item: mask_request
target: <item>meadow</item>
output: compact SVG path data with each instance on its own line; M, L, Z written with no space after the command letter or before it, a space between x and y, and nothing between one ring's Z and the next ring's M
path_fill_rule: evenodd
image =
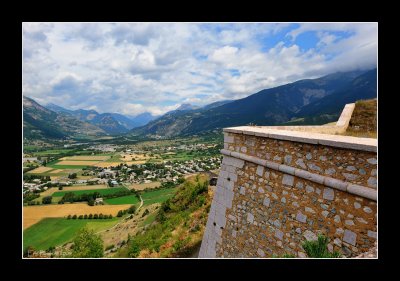
M112 205L130 204L136 204L140 202L136 195L130 195L126 196L114 198L104 199L105 203Z
M172 197L176 192L178 188L169 188L167 189L163 189L151 191L147 191L142 194L141 195L142 198L144 202L144 206L145 206L157 203L161 203Z
M86 227L95 231L96 232L109 228L116 224L120 220L119 218L90 220L86 219L75 219L77 220L62 218L46 218L24 230L23 241L24 248L28 246L32 246L37 250L47 250L49 247L61 245L72 240L79 229Z

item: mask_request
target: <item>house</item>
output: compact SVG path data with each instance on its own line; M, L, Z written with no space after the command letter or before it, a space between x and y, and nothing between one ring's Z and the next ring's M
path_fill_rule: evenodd
M87 183L87 180L78 180L77 183L80 184Z
M112 179L111 183L113 186L118 185L120 184L116 181L114 179L113 181Z
M104 204L103 199L104 198L96 198L94 204L95 205L103 205Z
M102 179L98 178L91 178L93 179L89 179L88 178L87 183L97 183Z

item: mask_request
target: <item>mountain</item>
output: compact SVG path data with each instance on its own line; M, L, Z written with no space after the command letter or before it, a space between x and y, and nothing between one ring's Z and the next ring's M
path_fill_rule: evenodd
M177 111L181 111L194 110L200 108L197 106L195 106L188 103L184 103L180 105L176 110Z
M143 126L150 122L151 121L161 116L155 115L154 115L148 112L145 112L135 116L127 115L127 117L131 119L134 123L133 122L134 127L132 128Z
M300 124L306 123L309 124L322 124L337 120L345 104L354 102L358 100L376 98L377 94L377 69L373 69L355 78L347 85L342 88L337 90L334 95L330 95L304 106L296 115L297 118L302 118L302 121L297 123Z
M207 105L201 108L205 110L221 106L225 104L227 104L232 102L235 100L221 100L223 101L218 101Z
M81 121L68 114L62 112L58 113L42 106L32 99L27 97L23 97L23 130L24 138L37 139L47 138L54 139L85 135L88 136L99 136L107 134L103 130L89 123Z
M45 107L58 113L63 113L67 115L72 116L82 121L90 123L105 131L106 133L114 135L128 132L131 129L135 127L130 125L130 119L122 115L114 113L105 113L101 114L94 110L87 110L83 109L73 110L69 110L59 106L53 104L49 104Z
M131 135L155 135L169 137L180 135L189 135L226 127L251 124L262 125L278 125L300 117L304 108L326 98L326 102L322 103L321 108L331 108L335 116L340 113L345 103L354 101L361 98L369 98L374 92L376 96L376 76L370 75L365 71L353 71L351 72L340 72L328 75L315 79L306 79L272 88L263 90L250 96L214 107L187 111L176 111L170 112L144 126L132 130ZM355 85L359 85L360 90L356 90ZM361 91L361 84L365 86Z

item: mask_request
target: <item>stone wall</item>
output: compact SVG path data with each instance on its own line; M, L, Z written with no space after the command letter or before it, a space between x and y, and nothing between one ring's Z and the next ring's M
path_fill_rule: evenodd
M307 256L300 245L306 240L313 240L321 233L330 239L328 247L329 251L338 251L350 258L368 251L377 240L377 167L376 140L342 136L337 136L254 127L237 127L225 129L224 149L221 151L224 156L199 256L200 258L229 257L268 257L292 254L298 257Z

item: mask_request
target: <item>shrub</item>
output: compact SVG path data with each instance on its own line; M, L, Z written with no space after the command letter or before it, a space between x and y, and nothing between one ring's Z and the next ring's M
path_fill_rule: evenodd
M108 250L112 250L110 249L114 248L114 244L112 244L108 246L104 249L107 251Z
M113 216L111 214L107 217L110 219L112 219Z
M143 211L142 217L147 216L145 215L149 214L149 210L147 209L145 209L144 213Z
M313 241L305 241L302 245L303 249L305 250L308 256L308 257L315 258L338 258L340 257L340 253L336 252L330 253L327 248L328 240L328 238L322 235L319 235L317 240Z
M68 214L67 219L71 219L71 217L73 216L69 215Z
M98 214L94 214L93 219L98 219Z
M83 215L79 215L78 219L83 219Z
M136 206L134 205L133 205L126 211L130 214L134 214L136 210Z
M94 202L96 202L92 199L94 198L90 198L88 201L88 205L90 206L94 206Z
M77 219L77 215L73 215L72 218L73 219Z
M123 215L123 214L122 210L119 210L117 216L118 217L122 217Z
M52 200L52 197L51 196L47 196L42 198L42 203L45 204L51 204Z
M59 190L63 190L63 186L59 186L58 189Z
M92 219L93 217L93 215L91 214L89 214L88 219Z
M103 248L103 242L99 235L96 235L93 230L89 230L83 227L78 233L76 237L74 238L73 243L74 247L73 247L71 256L74 258L99 258L104 256Z
M103 214L101 212L98 217L99 219L103 219Z
M88 215L86 213L84 216L84 219L87 219L88 217Z

